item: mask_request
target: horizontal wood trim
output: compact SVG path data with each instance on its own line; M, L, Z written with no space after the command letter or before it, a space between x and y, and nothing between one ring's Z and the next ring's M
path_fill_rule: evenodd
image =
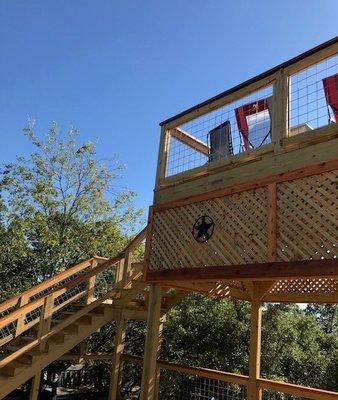
M257 381L260 388L289 394L302 397L303 398L317 400L337 400L338 396L338 392L327 391L325 390L303 386L289 383L270 380L268 379L258 378Z
M191 196L153 205L153 213L160 212L165 210L211 199L254 189L268 185L272 183L277 183L301 178L333 170L338 169L338 159L311 165L281 173L264 177L223 188Z
M261 281L275 279L290 279L320 277L338 277L338 259L327 259L323 260L307 260L283 262L276 262L260 263L237 265L227 265L206 267L184 268L174 270L148 271L146 279L149 282L184 281L213 280L221 281L232 280L259 280Z

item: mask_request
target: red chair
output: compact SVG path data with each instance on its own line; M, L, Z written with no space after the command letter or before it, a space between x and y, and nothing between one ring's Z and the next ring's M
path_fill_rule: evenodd
M253 145L250 141L249 130L249 126L247 121L247 117L254 114L267 110L269 111L270 119L271 122L271 103L272 97L262 99L242 106L235 109L236 121L237 119L238 128L243 138L243 148L245 151L250 149L255 147ZM268 132L261 142L258 147L262 146L270 134L271 130L271 123L270 128Z
M331 107L334 117L336 124L338 121L338 74L336 74L329 77L323 79L323 84L327 105ZM329 121L332 122L330 114L330 110L329 113Z

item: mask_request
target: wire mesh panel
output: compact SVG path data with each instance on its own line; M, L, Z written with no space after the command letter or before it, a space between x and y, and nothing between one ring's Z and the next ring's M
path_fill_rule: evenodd
M241 153L252 148L258 148L270 142L271 124L270 115L272 92L272 86L269 86L251 93L240 99L227 104L178 127L178 129L190 135L210 148L210 138L215 130L220 129L227 122L229 136L227 143L228 148L225 153L229 155ZM172 136L169 145L169 150L166 173L167 177L206 164L209 159L209 155L195 149Z
M290 101L289 105L290 119L290 135L294 135L300 133L326 125L331 122L338 122L336 117L338 113L335 113L338 90L337 84L338 62L338 56L337 54L309 67L291 76L290 83Z
M211 379L174 371L161 370L159 394L159 399L162 400L243 400L247 399L245 386L224 382L219 380Z
M142 364L131 363L127 361L123 362L122 373L121 396L121 400L139 399L140 392L141 388L142 370Z

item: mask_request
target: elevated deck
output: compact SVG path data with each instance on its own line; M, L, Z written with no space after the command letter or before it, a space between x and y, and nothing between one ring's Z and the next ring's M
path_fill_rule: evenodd
M338 302L337 221L338 115L338 44L336 38L161 123L161 135L154 201L149 217L151 233L148 238L147 265L146 278L148 282L158 282L164 285L196 290L222 296L250 300L252 281L264 281L262 295L263 301Z

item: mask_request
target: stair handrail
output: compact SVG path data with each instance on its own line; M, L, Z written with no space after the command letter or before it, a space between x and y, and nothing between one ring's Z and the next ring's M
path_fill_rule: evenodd
M22 323L27 314L42 306L44 309L47 299L52 299L52 302L59 296L66 292L71 288L86 280L89 283L87 289L79 293L64 303L58 306L52 306L52 314L58 311L63 307L72 303L87 295L89 296L89 291L95 289L89 287L90 281L99 273L113 266L120 266L121 262L124 258L130 258L129 255L146 237L147 225L141 232L132 239L118 255L110 259L96 256L77 264L69 269L58 274L16 296L7 300L0 305L2 310L6 310L4 303L9 309L25 296L27 301L22 305L0 318L0 329L9 325L9 324L21 321L23 326L18 334L9 334L5 341L0 340L0 346L6 343L38 323L44 318L40 315L28 324ZM47 289L61 282L68 277L90 267L92 268L64 284L46 292ZM130 270L130 262L124 262L122 266L123 277L128 278L128 267ZM29 300L34 294L45 291L43 295L29 302ZM110 292L113 293L118 285L117 279L116 284ZM93 297L90 302L94 301Z

